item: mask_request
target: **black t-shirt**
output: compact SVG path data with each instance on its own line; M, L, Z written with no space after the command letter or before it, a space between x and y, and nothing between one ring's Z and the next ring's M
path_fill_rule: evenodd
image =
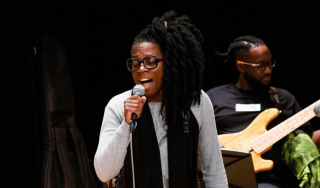
M250 90L242 90L237 88L234 83L225 85L211 89L207 93L213 105L214 109L218 134L226 134L239 132L243 130L263 111L269 108L275 108L268 93L260 93ZM274 182L286 187L298 187L299 183L285 163L281 159L281 151L285 138L284 138L273 145L273 148L261 156L265 159L270 159L274 161L274 166L272 170L258 173L256 176L258 182ZM296 100L294 96L284 89L276 88L278 92L278 95L281 106L281 112L278 117L273 120L267 127L268 130L290 117L302 109ZM296 134L305 133L311 135L313 130L310 124L306 123L293 132ZM237 104L237 110L235 109Z

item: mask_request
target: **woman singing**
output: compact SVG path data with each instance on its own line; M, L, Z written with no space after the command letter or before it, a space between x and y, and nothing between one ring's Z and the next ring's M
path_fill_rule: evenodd
M131 72L134 83L144 86L145 92L143 97L132 95L132 90L117 95L110 100L105 110L98 147L94 161L96 172L101 181L107 181L121 173L117 187L133 188L130 145L130 131L131 113L138 114L137 126L132 135L132 142L134 166L135 184L136 188L197 188L197 155L199 151L205 184L207 188L217 187L219 188L228 187L216 130L213 108L209 98L201 89L203 80L204 59L200 44L203 40L201 33L194 25L190 23L190 19L186 16L177 17L175 12L171 11L158 18L154 18L151 25L149 25L138 34L133 41L131 52L131 58L127 60L127 69Z

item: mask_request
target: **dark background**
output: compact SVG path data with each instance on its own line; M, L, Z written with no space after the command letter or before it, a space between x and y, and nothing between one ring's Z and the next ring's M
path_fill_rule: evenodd
M71 70L75 95L77 123L86 143L89 158L93 159L98 143L100 128L105 107L110 99L115 95L130 89L134 86L130 73L125 70L125 59L130 58L130 50L132 41L135 35L147 25L151 23L152 18L160 16L166 11L174 10L180 15L184 14L188 15L204 36L203 50L205 54L206 63L203 90L231 82L236 80L237 75L233 65L223 64L224 59L216 55L213 51L225 52L232 41L237 37L244 35L252 35L262 38L267 44L277 62L274 72L274 86L286 89L294 95L303 108L319 99L320 94L319 85L319 52L320 16L317 3L296 2L286 3L275 1L214 1L203 3L199 1L155 1L145 2L96 0L96 1L73 0L65 1L16 0L0 3L0 34L1 58L0 62L1 78L1 127L2 155L4 168L1 167L1 178L7 187L38 187L40 180L41 156L41 137L37 120L34 66L35 66L34 47L39 38L45 36L51 36L61 43L67 52ZM311 122L316 129L320 129L320 118L314 118Z

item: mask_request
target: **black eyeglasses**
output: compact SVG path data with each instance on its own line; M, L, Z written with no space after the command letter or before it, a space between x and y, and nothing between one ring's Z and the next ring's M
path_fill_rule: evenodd
M141 64L142 63L146 69L153 69L157 67L158 63L159 62L165 60L163 59L158 59L154 56L147 56L141 61L139 61L138 58L130 58L126 60L126 62L127 68L129 72L135 71L139 69Z
M268 65L269 68L271 68L275 67L276 62L275 60L271 60L270 62L258 64L254 64L241 61L237 60L236 59L237 64L251 65L252 66L257 68L257 69L262 71L265 70L265 69Z

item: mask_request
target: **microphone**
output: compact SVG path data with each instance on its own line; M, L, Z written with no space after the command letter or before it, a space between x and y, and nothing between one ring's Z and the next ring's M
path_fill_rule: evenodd
M316 116L320 117L320 104L317 104L314 108L314 112Z
M132 91L132 96L134 95L142 97L144 95L145 91L144 87L142 85L136 84L138 85L135 85ZM136 126L137 126L136 124L137 118L137 114L133 113L132 112L131 118L132 122L131 120L130 128L130 132L133 132Z

